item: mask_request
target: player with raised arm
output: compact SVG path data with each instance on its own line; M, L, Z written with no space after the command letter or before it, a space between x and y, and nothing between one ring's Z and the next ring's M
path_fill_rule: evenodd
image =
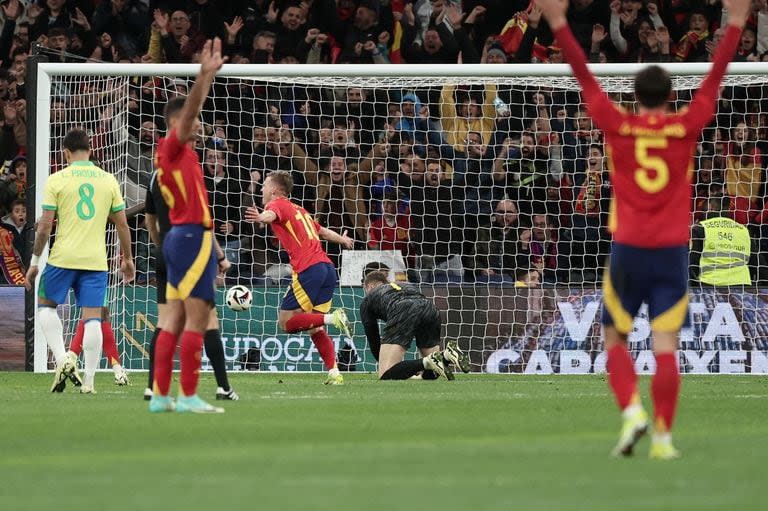
M380 380L405 380L422 372L422 379L435 379L439 376L443 376L450 380L454 379L451 363L466 373L470 370L468 359L455 342L448 342L445 350L440 351L441 323L440 312L432 301L428 299L413 285L390 282L385 272L375 271L364 276L363 285L366 295L360 305L360 316L371 351L378 363L378 372ZM423 359L404 360L405 354L414 339ZM379 329L378 320L385 321L383 339Z
M163 412L222 413L223 409L209 404L197 396L204 333L207 327L211 308L214 304L217 263L220 271L227 271L227 261L212 232L212 222L201 165L193 148L196 135L200 127L199 114L217 72L225 61L221 54L221 40L216 38L206 42L201 53L201 69L187 98L179 97L171 98L166 105L164 113L168 130L167 136L159 141L156 156L157 182L169 210L169 217L172 225L163 242L163 256L167 267L166 308L166 321L156 340L154 367L154 392L149 404L149 412ZM180 392L175 404L169 395L174 355L178 339L181 345Z
M670 75L660 66L648 66L635 75L635 95L639 105L638 113L627 112L613 104L588 69L586 57L566 22L567 0L537 0L582 89L582 97L594 122L605 133L606 153L611 160L611 178L614 194L609 227L613 233L611 255L603 280L604 305L602 320L607 356L608 381L623 415L623 427L613 454L628 456L649 427L647 415L641 404L633 361L627 348L627 338L633 327L633 319L644 301L648 304L656 366L651 385L655 419L650 458L671 459L680 456L671 441L671 432L680 386L676 355L679 331L688 321L688 246L690 229L691 179L694 152L700 132L711 120L715 112L719 86L729 62L735 54L742 30L750 11L750 0L723 0L728 12L727 31L718 46L712 68L688 107L676 112L668 112L667 105L672 93Z
M339 234L319 225L304 208L291 202L288 198L293 188L293 179L287 171L272 171L262 185L263 204L266 209L261 213L254 205L248 208L244 217L248 221L263 224L271 224L274 234L288 254L293 272L292 283L281 304L278 321L281 329L289 334L308 330L328 372L325 384L338 385L343 383L343 378L337 367L336 356L332 340L324 329L324 325L333 325L348 337L352 338L352 328L345 311L340 308L329 314L337 281L336 270L319 241L323 239L339 244L349 249L353 248L353 240L344 233Z
M56 360L55 376L51 392L63 392L68 376L77 384L82 382L81 393L94 393L94 377L101 357L102 341L102 307L105 302L108 280L108 269L106 243L106 229L108 220L115 224L123 257L121 264L124 282L132 282L135 272L131 248L131 239L124 209L125 205L116 178L90 162L90 142L87 133L81 129L72 129L64 136L63 145L67 167L49 177L45 185L41 219L38 223L32 256L26 278L27 289L31 289L39 270L38 260L49 241L54 219L57 218L57 235L38 286L38 308L36 324L40 329ZM81 309L84 326L83 347L85 363L84 378L81 382L77 369L77 355L64 351L63 326L56 310L57 305L65 302L70 289L74 290L76 302Z
M144 400L150 400L153 394L154 372L153 368L155 347L157 338L165 327L167 313L166 308L166 297L167 275L166 264L162 253L163 241L171 228L168 207L163 198L158 184L156 171L152 176L145 198L145 224L151 239L156 248L154 256L158 315L158 320L153 337L150 342L149 350L150 368L148 376L148 384L144 394ZM210 310L209 323L204 335L204 350L212 365L217 385L216 400L239 400L239 396L230 386L226 369L224 353L218 319L215 307Z

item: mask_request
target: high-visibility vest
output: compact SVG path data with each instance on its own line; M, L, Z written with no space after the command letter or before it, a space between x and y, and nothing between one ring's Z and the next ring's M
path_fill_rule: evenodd
M751 280L748 266L751 250L751 242L749 233L746 227L731 219L723 217L717 217L700 222L706 232L700 262L700 282L716 286L741 285L751 285Z

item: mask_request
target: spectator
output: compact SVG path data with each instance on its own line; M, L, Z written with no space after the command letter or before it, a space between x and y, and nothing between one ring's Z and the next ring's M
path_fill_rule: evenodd
M290 55L301 61L306 61L306 54L309 49L305 39L307 28L304 12L297 0L290 0L282 5L279 10L273 8L275 1L271 4L267 15L268 29L276 34L274 53L274 58L279 59Z
M592 282L598 279L599 269L603 267L603 262L608 251L609 237L607 233L607 219L609 202L610 187L607 183L607 174L604 164L604 158L602 146L595 144L590 147L585 181L579 190L575 203L571 233L572 244L571 257L572 275L576 274L583 282Z
M757 213L757 201L763 180L762 156L757 149L752 130L747 126L745 121L739 121L731 131L731 140L727 147L726 166L726 188L731 200L731 206L734 220L744 225L749 224Z
M68 29L72 28L72 21L69 14L65 9L66 0L45 0L44 7L39 3L31 3L27 10L26 15L31 25L31 30L30 37L35 40L41 35L48 33L50 29L55 28Z
M149 13L147 3L139 0L102 0L94 11L92 28L95 34L101 34L108 33L116 47L130 56L140 55L146 47L148 36ZM86 33L90 30L86 27L87 19L80 9L76 9L76 15L73 19L74 23L82 28Z
M525 266L528 261L520 257L521 252L519 236L519 214L515 202L509 199L502 199L496 204L493 217L493 222L489 242L480 251L478 262L479 274L487 276L491 280L514 280L520 268Z
M541 272L541 280L542 284L554 285L567 283L568 264L564 248L559 241L557 230L553 228L548 214L533 214L532 228L523 231L520 237L521 245L521 254L528 259L529 263L526 267L533 268Z
M473 131L481 134L483 145L489 145L495 126L496 113L493 102L497 94L497 87L492 84L487 84L483 93L477 94L470 92L457 91L455 84L443 86L440 101L440 112L442 127L446 141L457 151L466 151L465 145L468 132Z
M678 42L675 57L677 61L694 62L706 59L706 41L709 37L709 23L706 12L700 9L695 9L690 12L688 23L688 31L682 36Z
M241 244L240 239L241 217L240 213L242 194L241 184L242 180L236 167L231 166L225 149L218 147L206 149L204 164L205 171L204 175L207 193L213 220L213 228L217 239L227 258L233 264L230 273L236 273L240 260L240 252Z
M538 147L534 135L529 132L523 132L520 141L519 150L511 150L516 143L512 138L506 138L493 167L493 178L495 186L500 187L506 195L518 205L523 220L526 225L530 224L531 215L536 211L541 211L547 201L546 187L548 168L546 154Z
M369 249L380 250L398 250L406 260L410 262L409 235L410 227L410 223L408 215L398 211L398 207L399 197L395 194L389 193L382 202L382 215L371 221L370 225L367 245Z
M26 239L32 230L32 226L27 225L27 212L26 201L23 199L16 199L10 204L9 213L5 216L0 221L5 229L12 233L13 237L13 247L20 256L22 261L27 260L28 254Z
M339 232L349 231L360 245L368 240L369 226L367 209L362 193L357 176L353 169L349 169L344 158L339 155L335 155L326 160L318 179L317 196L315 207L316 216L321 225ZM341 252L341 248L334 248L329 245L329 256L337 262Z
M154 21L158 27L161 37L161 43L163 52L165 56L165 60L170 63L188 63L193 61L193 55L202 47L205 37L201 34L192 32L189 16L186 12L179 10L173 11L171 15L155 9L154 16Z
M249 58L251 63L273 63L274 56L274 52L276 45L277 37L276 33L268 30L262 30L255 34L253 38L251 51Z
M2 177L3 178L0 182L0 212L6 213L10 212L11 204L18 199L25 199L26 195L27 179L27 163L25 155L19 155L11 161Z

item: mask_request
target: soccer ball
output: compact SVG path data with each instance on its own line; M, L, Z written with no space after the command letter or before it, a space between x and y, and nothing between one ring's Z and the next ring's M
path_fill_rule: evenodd
M240 285L235 285L228 289L226 296L226 305L232 310L238 312L246 310L251 307L252 301L252 293L246 286Z

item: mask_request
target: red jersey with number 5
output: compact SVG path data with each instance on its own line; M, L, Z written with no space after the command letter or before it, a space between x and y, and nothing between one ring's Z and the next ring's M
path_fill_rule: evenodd
M160 190L169 210L169 218L172 225L195 224L208 228L212 226L209 206L203 176L203 172L196 152L187 145L180 142L175 131L170 131L167 136L159 140L156 156L157 177Z
M691 180L694 153L699 134L715 114L719 86L728 64L734 55L741 31L730 25L718 46L712 69L699 88L689 106L676 113L661 115L636 115L617 107L602 90L586 66L586 57L566 25L555 32L555 36L583 89L582 96L595 123L605 134L606 150L609 160L613 193L610 224L616 242L642 248L656 248L686 245L690 236Z
M288 254L293 271L298 274L316 263L331 263L321 244L318 232L321 227L305 209L293 203L287 197L280 197L273 200L266 205L265 210L272 211L278 218L271 224L274 234Z

